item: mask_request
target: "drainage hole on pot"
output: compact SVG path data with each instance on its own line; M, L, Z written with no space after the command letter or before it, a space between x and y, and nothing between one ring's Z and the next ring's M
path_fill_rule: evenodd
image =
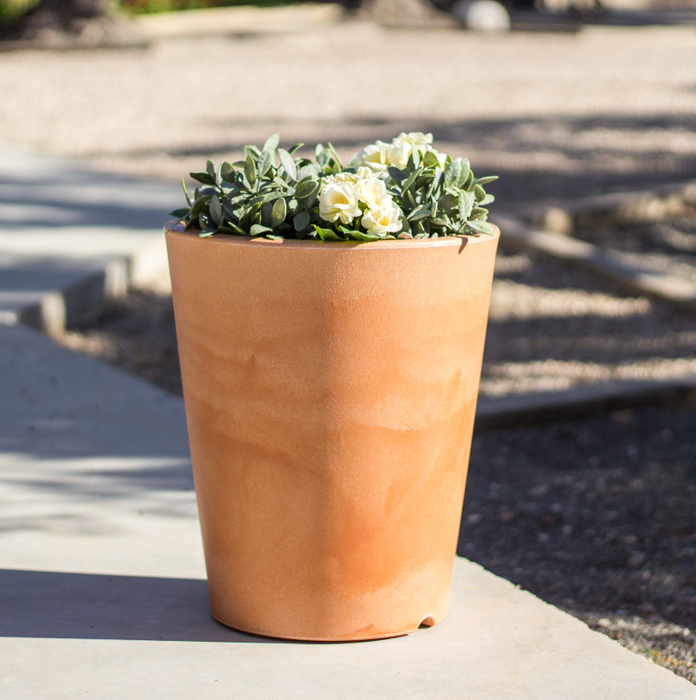
M436 625L436 618L432 615L428 615L422 619L420 623L419 628L426 628Z

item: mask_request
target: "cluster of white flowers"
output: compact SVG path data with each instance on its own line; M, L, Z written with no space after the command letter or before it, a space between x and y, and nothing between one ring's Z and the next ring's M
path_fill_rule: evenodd
M405 168L413 151L417 150L421 156L426 152L432 152L436 154L443 168L448 155L437 152L432 145L434 136L430 133L414 132L407 133L403 132L389 143L378 141L367 146L354 155L350 165L357 167L366 167L376 173L384 173L390 165L400 169Z
M361 225L369 234L381 237L402 230L401 211L387 191L385 182L381 179L368 167L360 166L355 173L344 172L326 178L319 195L319 212L322 219L332 223L339 221L346 226L362 216Z

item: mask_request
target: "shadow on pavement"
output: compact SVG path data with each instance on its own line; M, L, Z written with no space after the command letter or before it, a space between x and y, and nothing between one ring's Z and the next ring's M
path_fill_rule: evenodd
M0 611L0 637L211 642L244 643L284 643L278 640L242 633L217 623L208 612L206 584L205 580L0 569L0 598L4 602Z

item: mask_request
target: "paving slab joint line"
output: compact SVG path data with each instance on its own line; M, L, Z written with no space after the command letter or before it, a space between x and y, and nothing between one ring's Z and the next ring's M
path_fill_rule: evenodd
M685 279L649 272L611 257L596 245L567 236L531 228L518 219L506 217L496 217L494 222L502 229L501 244L521 250L538 252L601 276L619 285L632 292L666 301L688 312L696 313L696 285Z

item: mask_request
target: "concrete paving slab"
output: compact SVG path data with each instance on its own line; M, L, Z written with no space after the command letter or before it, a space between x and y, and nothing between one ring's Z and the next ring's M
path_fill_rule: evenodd
M0 328L0 552L0 695L9 700L58 700L80 698L226 698L302 700L309 696L341 699L591 700L617 698L636 700L696 700L696 687L630 652L571 617L464 559L455 562L451 614L442 624L399 639L353 644L303 644L264 639L226 629L209 618L182 402L140 380L90 358L70 353L30 328Z
M154 279L166 269L166 254L162 232L168 211L181 205L182 195L176 186L95 171L69 161L40 156L16 147L0 145L0 324L9 325L24 322L52 333L59 333L68 325L87 323L97 317L107 299L124 294L130 284L142 284Z

